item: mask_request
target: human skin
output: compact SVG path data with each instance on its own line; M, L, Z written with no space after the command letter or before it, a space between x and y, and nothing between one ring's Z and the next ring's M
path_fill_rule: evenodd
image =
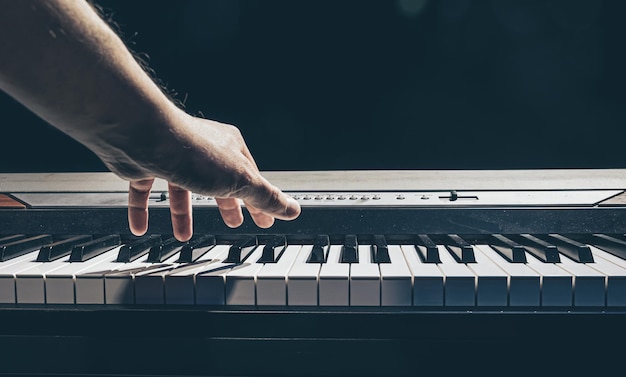
M181 241L190 240L193 232L191 192L215 197L223 220L229 227L237 227L243 223L242 202L258 227L270 228L276 219L293 220L301 213L298 203L269 182L262 176L239 130L234 126L192 116L181 109L170 99L144 70L118 36L85 0L0 0L0 88L50 124L84 145L96 154L112 172L129 181L128 220L133 235L144 235L148 228L148 200L154 179L161 178L168 182L173 235Z

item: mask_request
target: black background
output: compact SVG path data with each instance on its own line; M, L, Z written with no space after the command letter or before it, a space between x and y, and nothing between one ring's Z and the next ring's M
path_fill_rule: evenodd
M100 5L116 24L130 47L145 58L168 90L184 103L188 112L239 126L261 170L414 169L480 169L626 167L623 136L626 123L626 55L624 48L626 1L550 0L539 1L483 0L341 0L209 0L149 1L99 0ZM32 114L10 98L0 92L0 119L1 125L0 172L79 171L101 171L106 169L93 154Z

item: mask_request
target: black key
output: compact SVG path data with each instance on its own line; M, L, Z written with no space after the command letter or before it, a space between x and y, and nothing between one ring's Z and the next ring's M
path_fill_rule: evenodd
M447 242L445 245L446 249L448 250L456 261L460 263L476 263L474 252L472 246L459 236L454 234L452 234L447 236L450 242Z
M621 241L626 242L626 235L624 234L609 234L608 236L612 237L613 238Z
M160 235L151 235L149 236L143 237L132 242L124 245L120 249L116 261L122 263L128 263L134 261L149 252L150 248L157 245L161 244L162 240Z
M216 245L216 240L215 236L211 235L204 235L196 239L193 239L188 242L182 247L179 258L177 262L182 263L192 263L209 251L212 247Z
M51 235L39 235L33 237L17 239L0 245L0 261L5 261L20 256L38 249L53 242Z
M626 240L623 240L610 235L600 234L592 234L586 242L596 247L609 253L622 259L626 260Z
M356 235L346 235L344 239L344 243L341 250L340 259L340 263L358 263L358 244Z
M7 243L16 241L27 237L26 235L22 234L16 234L18 235L13 235L2 237L0 239L0 247Z
M264 246L263 251L261 257L258 261L258 263L276 263L284 251L287 244L285 236L275 236Z
M560 253L561 253L573 260L580 263L594 263L592 252L588 245L579 242L558 234L550 234L546 236L542 236L544 240L556 246Z
M172 237L159 244L151 247L148 255L147 262L152 263L161 263L165 260L179 251L184 244L184 242L178 241L176 238Z
M330 244L329 236L325 235L318 235L315 239L313 243L312 251L307 260L307 263L325 263L327 255Z
M418 235L418 239L415 245L418 255L423 263L441 263L439 252L437 245L433 242L429 236L425 235Z
M372 245L372 260L376 263L392 263L389 256L388 247L385 237L382 235L374 235L374 242Z
M73 236L53 243L48 245L43 246L40 250L37 260L39 262L49 262L60 258L66 256L70 254L74 246L90 241L93 237L90 235L81 235L77 236Z
M244 238L238 241L230 247L228 255L224 262L228 263L242 263L252 252L258 245L258 240L256 236Z
M521 245L506 237L500 234L493 234L492 237L495 241L489 245L489 246L498 253L504 258L508 261L512 263L527 263L526 252L525 248Z
M518 236L514 235L508 237L516 242L524 246L527 252L538 258L540 260L547 263L560 263L560 258L558 250L556 246L549 243L529 234L522 234Z
M121 239L119 235L110 235L76 245L72 248L69 261L72 262L83 262L110 250L121 244Z

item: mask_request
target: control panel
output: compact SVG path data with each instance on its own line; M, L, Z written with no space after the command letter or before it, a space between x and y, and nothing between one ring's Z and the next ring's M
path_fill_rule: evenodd
M377 207L429 207L452 206L594 206L621 194L624 190L554 190L544 191L540 190L500 191L478 191L451 190L447 191L394 191L368 192L364 191L344 192L287 192L304 207L352 207L356 206ZM128 202L128 194L124 192L101 192L95 193L83 192L61 193L12 193L6 194L30 208L89 207L126 207ZM165 192L152 192L149 199L151 207L169 206L169 194ZM192 206L216 206L216 200L212 197L192 193Z

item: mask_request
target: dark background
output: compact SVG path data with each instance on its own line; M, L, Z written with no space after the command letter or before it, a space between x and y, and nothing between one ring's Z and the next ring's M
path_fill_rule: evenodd
M96 0L119 26L124 38L134 51L143 54L158 77L184 103L188 112L239 126L261 170L402 169L480 169L626 167L623 136L626 123L626 55L624 48L626 2L618 0L516 0L372 0L216 0L156 1ZM93 154L0 93L0 121L2 125L0 172L79 171L106 170Z

